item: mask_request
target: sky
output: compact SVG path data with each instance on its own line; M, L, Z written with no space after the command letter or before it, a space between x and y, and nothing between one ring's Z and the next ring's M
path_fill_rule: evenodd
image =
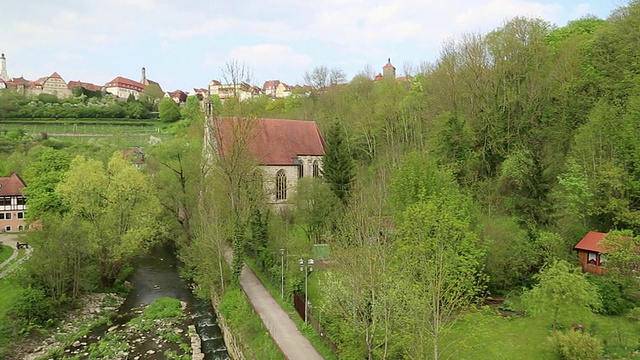
M224 68L233 63L240 65L250 76L250 83L261 87L266 80L279 80L289 85L304 84L304 74L319 66L342 69L349 79L367 68L379 73L389 57L401 76L406 69L437 60L443 43L470 33L486 33L503 25L505 21L516 16L537 17L557 26L564 26L568 22L591 14L606 20L613 10L628 3L623 0L286 0L211 0L189 1L161 0L28 0L0 0L0 51L6 55L8 76L34 80L58 72L65 81L77 80L103 85L119 75L139 82L143 66L148 78L158 82L165 91L182 90L205 87L211 79L224 80Z

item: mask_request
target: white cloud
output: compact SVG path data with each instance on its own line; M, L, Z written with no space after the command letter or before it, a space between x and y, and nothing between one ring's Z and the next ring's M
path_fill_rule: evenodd
M550 21L554 21L559 17L563 10L561 4L546 4L537 2L518 0L493 0L476 6L469 7L466 11L455 16L454 23L460 30L467 31L474 31L480 29L487 31L491 30L501 23L505 20L516 16L537 17Z

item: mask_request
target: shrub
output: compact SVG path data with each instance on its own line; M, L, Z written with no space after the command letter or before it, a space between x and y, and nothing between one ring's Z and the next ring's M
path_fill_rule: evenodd
M612 279L605 276L588 275L589 282L596 286L602 301L602 307L598 312L605 315L620 315L630 309L634 306L633 302L625 296L620 286L613 281Z
M604 349L600 340L586 333L575 331L558 331L552 336L552 341L556 349L559 353L562 359L571 360L596 360L601 359Z
M43 326L49 324L55 317L55 311L53 299L49 298L43 290L30 287L23 290L21 295L19 298L20 300L13 304L10 314L18 320L24 322L25 325L34 325Z

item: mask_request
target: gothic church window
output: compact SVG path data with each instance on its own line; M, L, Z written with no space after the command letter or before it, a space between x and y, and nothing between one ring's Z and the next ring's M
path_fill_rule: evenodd
M276 175L276 200L286 200L287 196L287 190L286 175L284 171L285 170L279 170Z
M320 171L319 164L317 160L316 159L313 163L312 169L313 173L313 177L319 177L320 175Z

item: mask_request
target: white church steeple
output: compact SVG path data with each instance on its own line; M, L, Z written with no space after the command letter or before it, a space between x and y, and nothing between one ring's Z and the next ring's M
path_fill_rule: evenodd
M10 79L7 73L6 63L6 59L4 53L2 53L0 57L0 79L4 81L9 81Z

